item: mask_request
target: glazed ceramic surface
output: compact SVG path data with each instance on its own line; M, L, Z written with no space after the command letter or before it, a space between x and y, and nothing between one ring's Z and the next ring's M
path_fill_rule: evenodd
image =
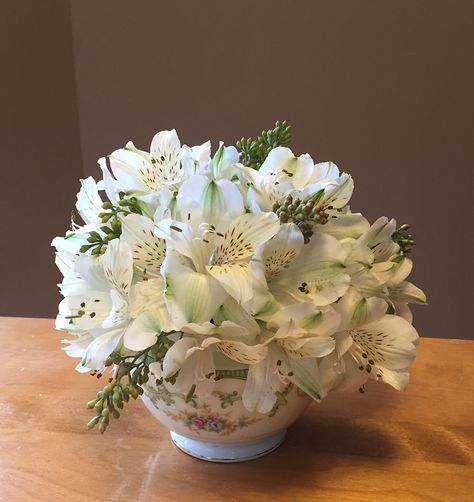
M151 382L144 386L143 401L154 416L172 432L173 441L186 452L199 457L219 461L237 461L256 457L269 452L281 443L286 430L304 411L312 400L291 383L278 395L277 403L269 413L263 414L246 410L242 402L242 394L245 384L245 371L225 371L220 372L220 376L210 396L203 397L195 394L189 395L171 392L163 385L157 385ZM231 451L223 449L231 446Z

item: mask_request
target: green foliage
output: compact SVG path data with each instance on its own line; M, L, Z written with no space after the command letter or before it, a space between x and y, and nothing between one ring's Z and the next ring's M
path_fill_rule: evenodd
M408 232L409 226L408 224L402 224L392 235L392 239L400 246L401 254L408 254L411 250L414 245L415 245L415 241L412 235Z
M113 352L105 362L106 368L114 365L113 377L109 378L108 383L97 394L96 398L87 403L87 408L94 409L96 415L88 422L87 427L91 429L98 425L100 433L104 433L109 424L110 418L119 418L121 409L130 398L136 399L143 394L142 385L149 381L150 375L149 364L156 361L162 361L167 351L174 342L168 338L171 333L160 333L157 338L157 342L152 346L144 350L136 352L132 355L123 355L118 351ZM156 380L157 384L162 384L163 380ZM96 377L101 377L102 373L97 373ZM174 381L171 377L168 381Z
M270 151L279 146L288 146L291 140L291 126L285 121L277 121L274 128L262 131L261 135L256 138L243 138L236 143L236 146L241 153L241 161L243 165L254 168L258 170Z
M121 198L116 206L108 201L103 203L102 207L105 211L98 214L104 224L100 229L103 234L96 231L91 231L87 240L90 244L83 245L80 249L80 253L85 253L91 250L91 255L99 255L104 253L107 247L108 242L112 240L120 237L122 231L121 226L120 215L126 215L132 213L142 214L142 210L139 201L134 197L126 198L125 194L121 193Z

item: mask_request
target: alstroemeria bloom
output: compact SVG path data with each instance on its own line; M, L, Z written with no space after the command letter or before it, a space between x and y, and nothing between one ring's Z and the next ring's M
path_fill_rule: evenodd
M69 353L82 357L81 363L77 366L78 371L103 370L105 360L120 342L130 350L141 350L153 344L156 340L156 334L172 325L164 303L164 284L161 277L140 285L132 286L133 267L131 250L126 243L115 240L110 242L104 255L99 257L89 256L82 256L77 259L61 285L61 292L65 297L60 306L56 327L78 335L76 340L66 340L68 346L65 350ZM143 294L143 288L155 286L152 297Z
M276 236L264 245L261 255L269 291L281 305L286 305L297 302L306 302L312 300L315 305L323 306L331 304L344 294L349 286L350 278L346 273L344 264L347 253L336 238L319 232L315 233L308 244L304 244L303 236L295 224L283 224Z
M181 163L181 145L175 130L167 131L162 131L156 134L151 143L150 152L141 151L135 147L133 143L129 142L126 147L115 151L108 158L112 172L116 179L116 189L137 195L158 194L161 189L179 184L183 179L184 175ZM107 162L105 158L98 161L103 168Z
M311 157L307 154L296 157L289 148L279 147L272 150L258 171L248 167L240 166L240 170L246 181L250 184L247 194L247 202L251 208L269 212L275 203L281 203L288 195L303 198L320 190L326 192L323 197L321 203L332 208L342 208L348 203L354 186L351 177L345 173L341 174L335 164L329 162L315 165Z
M213 228L205 224L198 227L174 221L163 221L158 223L156 232L158 236L167 240L167 256L161 268L161 272L166 281L166 298L173 317L183 323L192 322L205 322L210 320L214 312L225 300L227 294L243 305L252 299L254 278L250 265L250 261L255 253L256 248L274 236L280 227L277 217L272 213L258 213L256 214L242 214L230 220L224 216L218 226Z
M270 411L276 402L276 393L282 390L285 384L292 382L316 400L320 400L324 396L319 380L317 359L331 353L335 347L335 340L330 336L336 331L340 321L339 315L331 308L320 310L310 303L300 303L283 309L272 316L267 322L265 331L260 336L268 348L268 354L263 360L250 365L245 389L243 393L243 402L247 409L266 413Z
M416 347L418 343L418 334L411 324L401 317L393 315L386 315L387 303L379 298L363 298L355 290L351 290L349 294L345 295L335 307L342 317L341 328L334 336L336 340L336 352L321 363L320 369L324 374L324 379L327 390L335 388L351 390L362 385L370 377L381 380L399 390L403 389L409 381L408 368L416 356Z
M224 306L220 315L224 312L236 314L236 318L243 321L244 327L232 321L224 320L219 326L209 322L200 324L190 323L180 327L184 337L176 341L168 351L163 361L162 376L167 379L179 372L174 387L180 391L188 391L193 384L199 387L199 391L207 394L212 390L215 380L215 352L219 352L234 361L243 365L255 364L263 360L267 354L267 346L255 342L256 334L261 330L254 321L246 319L248 315L243 311L230 299L227 303L228 309ZM237 310L241 310L240 314Z
M153 137L149 152L138 149L131 143L98 161L104 178L97 182L92 178L82 180L75 207L84 224L72 222L73 231L54 239L57 264L64 276L60 289L63 296L55 327L72 335L65 349L69 355L81 358L78 371L102 371L111 352L120 369L137 365L141 375L153 375L174 392L211 393L219 370L248 370L242 401L248 410L269 413L281 392L292 383L317 401L333 389L360 389L369 378L381 380L400 390L408 382L408 369L415 356L418 336L411 324L410 303L426 303L425 293L407 280L413 263L404 255L411 240L405 225L397 229L395 220L383 217L370 224L360 213L352 213L348 204L355 184L350 176L331 162L315 163L309 154L295 155L288 147L267 148L276 142L287 144L290 129L283 123L256 139L239 142L243 160L260 169L241 165L237 148L220 143L213 156L209 140L197 146L182 146L175 130L161 131Z

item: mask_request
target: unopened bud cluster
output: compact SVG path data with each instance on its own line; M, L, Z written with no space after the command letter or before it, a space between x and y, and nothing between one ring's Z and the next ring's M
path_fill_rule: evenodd
M97 397L87 403L87 408L95 410L96 414L86 425L90 429L99 424L99 432L104 433L108 425L111 417L116 418L120 417L119 409L123 408L124 402L128 402L130 398L136 399L143 394L143 390L142 385L148 381L149 377L149 367L141 362L134 361L128 362L118 354L114 353L106 360L105 366L117 365L114 379L110 378L108 383L102 390L97 393ZM121 379L128 376L128 383L121 383Z
M408 224L403 224L392 234L392 238L400 247L401 253L406 254L410 252L412 247L415 245L415 241L412 235L408 232L409 226Z
M293 199L292 195L288 195L283 203L274 203L273 210L277 215L282 223L293 223L297 225L304 237L304 242L308 243L313 233L313 228L315 224L319 224L323 225L327 223L329 216L327 212L327 208L323 206L318 206L312 198L303 199L297 198Z
M122 232L122 227L119 214L129 214L131 213L142 214L138 201L134 196L126 200L123 196L119 201L117 207L108 201L103 203L102 208L105 210L98 215L104 225L100 227L101 234L96 231L91 231L87 240L89 243L82 246L79 251L85 253L90 250L92 255L97 255L104 254L108 244L111 240L119 238Z

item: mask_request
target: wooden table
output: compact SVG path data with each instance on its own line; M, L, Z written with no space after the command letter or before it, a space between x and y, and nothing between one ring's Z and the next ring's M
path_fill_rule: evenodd
M191 501L308 501L448 501L465 502L474 500L474 360L474 341L423 339L408 390L401 394L382 384L369 385L365 394L332 394L321 404L314 404L289 432L285 443L269 456L246 463L228 465L207 463L185 455L171 443L168 432L156 422L140 402L133 402L103 436L95 431L86 431L84 425L91 415L84 405L95 393L102 381L74 372L75 362L59 350L61 334L54 331L52 320L0 318L1 361L0 370L1 393L0 404L0 501L7 501Z

